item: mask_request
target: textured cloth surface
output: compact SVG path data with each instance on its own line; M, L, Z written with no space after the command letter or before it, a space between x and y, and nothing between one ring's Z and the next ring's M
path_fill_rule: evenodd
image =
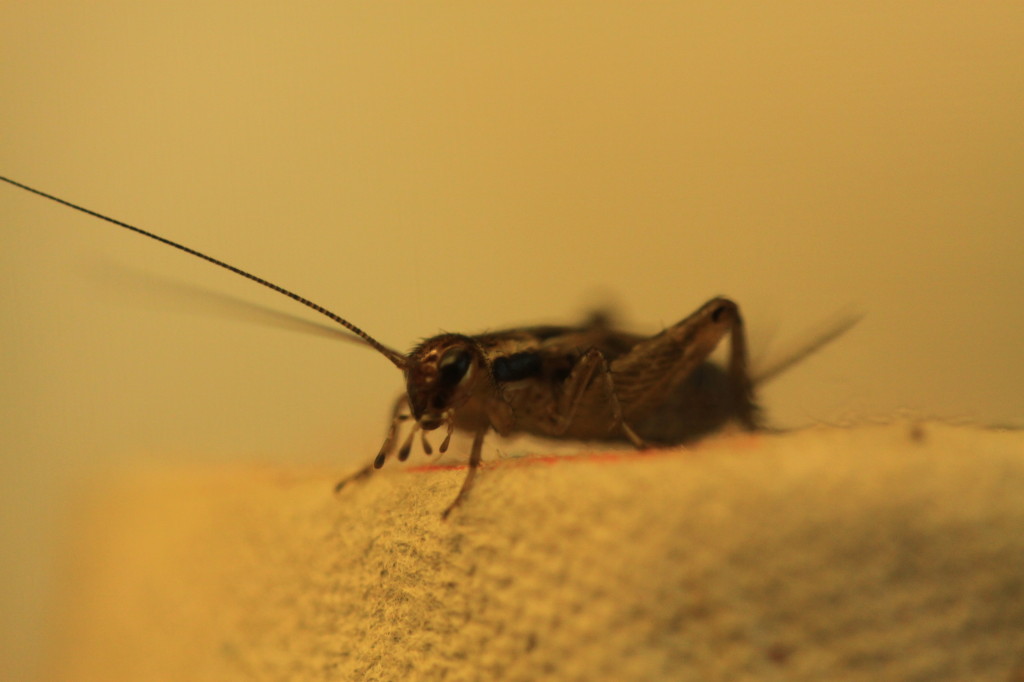
M934 424L811 430L786 435L722 436L688 450L551 458L505 459L484 468L467 503L443 523L439 515L457 489L466 470L389 467L334 497L330 473L246 469L163 472L129 477L91 493L71 531L65 626L53 657L55 680L137 680L1020 680L1024 670L1024 434Z

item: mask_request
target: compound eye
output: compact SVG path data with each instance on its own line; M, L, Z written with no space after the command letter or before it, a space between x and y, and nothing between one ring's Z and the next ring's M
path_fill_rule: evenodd
M470 353L461 348L451 348L444 353L438 365L440 384L447 386L455 386L465 377L471 363L471 358Z

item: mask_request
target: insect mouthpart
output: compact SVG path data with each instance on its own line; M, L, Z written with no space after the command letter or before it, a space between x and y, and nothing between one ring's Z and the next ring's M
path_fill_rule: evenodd
M405 461L411 452L416 434L419 433L421 446L425 454L429 455L433 454L433 449L426 437L427 431L435 430L443 424L447 425L447 431L439 449L440 453L445 453L449 446L454 428L454 415L449 409L438 416L433 414L416 420L398 452L398 461ZM374 468L381 468L387 455L387 451L394 436L393 428L374 463Z
M423 415L418 421L419 427L425 431L431 431L437 429L449 420L448 413L444 413L440 414L433 414Z

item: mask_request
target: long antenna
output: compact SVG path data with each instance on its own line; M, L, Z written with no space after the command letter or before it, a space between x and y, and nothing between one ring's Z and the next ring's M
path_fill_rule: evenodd
M196 250L150 232L31 187L0 175L0 180L34 194L152 239L204 260L271 289L327 317L361 338L368 344L386 357L400 369L405 370L408 365L404 355L384 345L355 325L329 310L304 297L257 276Z

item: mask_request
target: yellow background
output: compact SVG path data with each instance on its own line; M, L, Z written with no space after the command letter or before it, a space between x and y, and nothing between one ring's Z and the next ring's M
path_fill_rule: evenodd
M761 392L773 424L788 426L870 419L906 413L1020 426L1024 419L1024 7L1019 3L728 3L455 3L406 5L362 3L140 3L19 2L6 8L0 31L0 173L194 246L310 297L399 349L442 330L471 332L523 323L572 321L595 304L614 303L631 329L652 332L683 317L711 295L726 294L740 302L750 326L754 357L769 360L818 325L852 310L866 314L856 329ZM365 349L240 321L173 281L305 316L285 299L182 254L5 186L0 188L0 319L3 576L1 678L27 676L46 628L66 494L124 466L240 459L348 465L375 452L400 381L394 366Z

